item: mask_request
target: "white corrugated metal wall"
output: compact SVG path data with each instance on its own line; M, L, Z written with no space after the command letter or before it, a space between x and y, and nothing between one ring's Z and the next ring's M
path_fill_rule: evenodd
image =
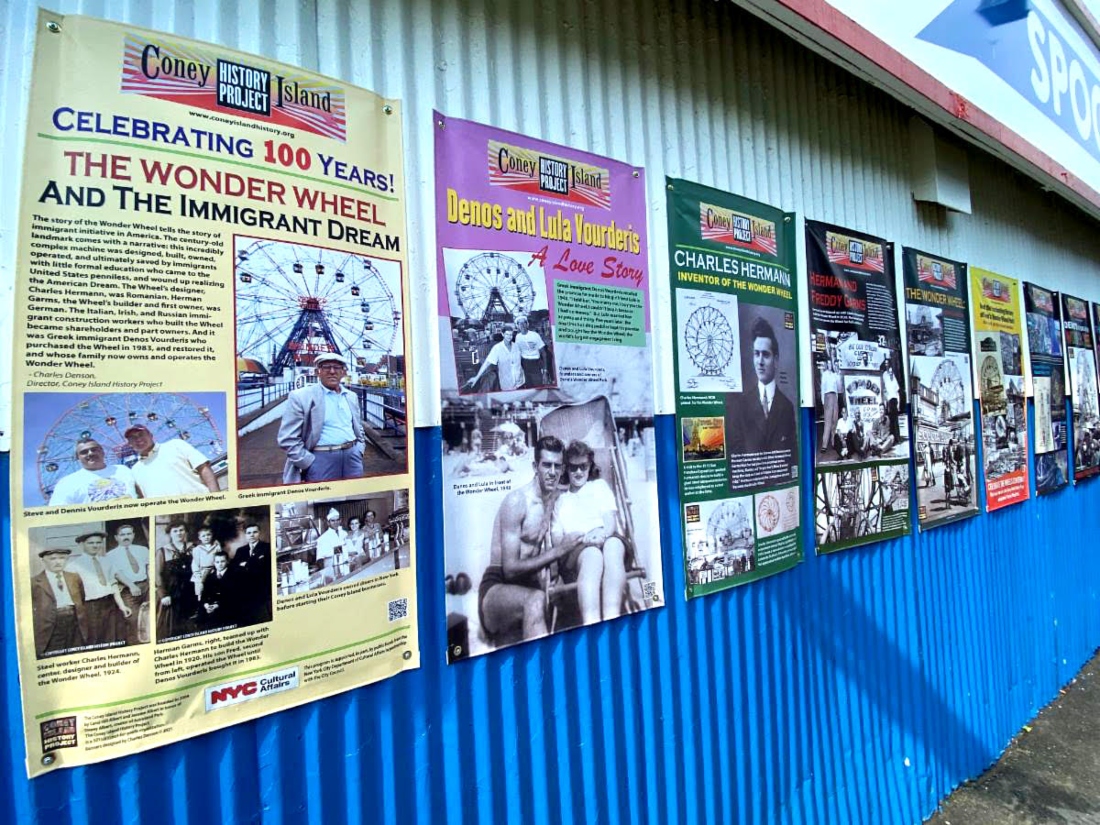
M341 819L434 822L541 821L861 821L913 820L949 788L979 768L1096 644L1096 595L1085 537L1096 533L1095 485L919 537L816 560L768 581L685 605L675 549L665 549L667 609L507 651L474 663L444 668L437 499L422 495L421 585L423 670L372 688L102 768L59 773L28 786L21 776L14 656L5 657L2 699L12 737L0 756L0 819L86 822L111 812L128 821L157 814L172 821ZM989 158L971 152L972 217L914 205L909 193L907 111L724 1L430 2L426 0L235 3L61 2L56 7L209 40L324 72L404 101L407 171L421 426L435 423L433 108L646 166L653 277L660 412L672 411L663 175L684 176L795 211L1100 300L1096 225ZM1 104L10 117L0 136L0 268L10 285L34 9L10 0L0 8ZM1045 519L1058 520L1069 537L1054 566L1034 562L1055 557ZM664 511L666 546L678 540L672 492ZM429 487L437 450L421 449L421 484ZM612 704L604 692L616 684L633 684L630 702ZM220 794L201 794L193 777L209 776Z
M89 14L219 43L303 66L403 100L409 211L410 267L416 281L413 308L418 425L438 424L436 341L432 108L609 156L647 168L657 359L658 413L673 412L669 324L664 175L687 178L763 201L807 218L837 223L1015 276L1059 286L1082 297L1100 300L1100 245L1095 222L981 152L970 151L973 216L916 204L910 195L908 113L904 108L724 1L570 0L532 4L521 0L374 0L271 0L267 2L61 2L56 11ZM11 116L0 138L0 291L10 303L21 160L35 12L30 4L9 0L3 9L1 105Z

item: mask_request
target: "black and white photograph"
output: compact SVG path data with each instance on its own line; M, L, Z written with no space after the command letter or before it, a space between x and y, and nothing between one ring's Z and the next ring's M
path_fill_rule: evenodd
M1026 466L1025 444L1027 439L1022 375L1005 374L1002 368L1000 345L1005 338L1017 338L1003 333L983 333L978 336L979 361L978 366L979 389L982 409L982 444L986 476L999 476L1022 469Z
M943 309L922 304L906 303L906 310L908 350L910 355L915 355L931 357L942 356L944 352L943 325Z
M31 555L31 598L36 657L40 659L76 652L149 643L149 552L146 520L126 519L87 522L30 529Z
M743 301L738 306L738 334L741 342L740 353L741 392L725 395L731 489L735 491L786 482L798 477L798 395L794 321L793 313L779 308L749 304Z
M871 341L861 339L857 333L817 330L813 339L814 379L816 399L818 464L823 466L889 459L907 459L909 454L909 422L904 409L903 381L898 352L887 346L881 338Z
M553 333L547 296L547 283L542 263L530 253L444 249L443 255L451 316L449 334L452 340L459 394L481 394L556 387L558 383Z
M817 544L843 545L880 534L893 532L908 527L909 481L907 465L877 465L854 469L823 470L817 472L815 486L815 512Z
M910 356L911 400L915 432L915 468L918 504L922 523L927 518L937 520L974 509L977 505L975 486L976 461L974 452L973 409L970 357L962 353L952 353L942 357Z
M706 501L685 505L685 540L687 548L687 575L689 585L704 585L739 577L756 569L753 500L752 495L730 499Z
M207 633L231 630L270 621L272 617L272 593L271 508L265 506L159 514L155 518L155 576L156 642L162 643Z
M277 594L281 597L359 581L410 566L408 489L398 489L353 497L281 503L275 506L277 578Z
M744 339L739 332L739 301L736 295L707 291L677 288L675 292L679 328L677 337L678 355L678 388L680 392L717 393L741 392L744 385L741 364L741 349Z
M502 403L492 398L472 399L449 397L443 409L443 462L445 518L467 518L475 500L479 519L448 544L447 588L449 657L453 660L653 606L657 598L652 565L660 565L658 536L652 512L636 513L633 502L645 500L655 472L652 417L614 412L610 400L602 394L587 401L562 404L556 400Z
M1075 478L1090 475L1100 464L1100 414L1098 410L1097 377L1093 351L1085 348L1069 347L1068 353L1073 391L1074 463Z
M234 291L236 359L234 376L236 385L237 478L242 489L403 474L407 471L408 438L401 266L398 262L317 246L236 235Z
M229 465L226 448L226 393L208 392L171 393L163 392L75 393L30 392L24 395L24 501L27 506L85 506L131 499L208 495L228 489Z
M999 332L1000 342L999 350L1001 354L1003 370L1008 375L1022 376L1021 340L1019 334ZM1051 336L1056 342L1060 336L1056 334Z

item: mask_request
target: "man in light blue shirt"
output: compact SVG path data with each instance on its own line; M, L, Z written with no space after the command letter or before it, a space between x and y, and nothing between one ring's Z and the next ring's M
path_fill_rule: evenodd
M278 443L287 455L283 476L283 483L317 482L363 477L362 453L365 441L357 396L341 383L347 373L347 360L339 354L329 352L316 355L314 362L318 382L291 392L287 398L278 435Z

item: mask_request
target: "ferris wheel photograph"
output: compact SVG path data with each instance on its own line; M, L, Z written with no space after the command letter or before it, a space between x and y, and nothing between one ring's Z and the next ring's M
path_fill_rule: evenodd
M460 394L481 394L557 387L556 361L545 274L540 261L529 252L510 252L454 249L443 249L443 256L455 367L453 380L445 367L441 370L443 389L457 389Z
M115 393L26 393L24 411L25 430L23 479L24 507L91 505L123 499L154 498L171 495L205 495L227 489L226 416L226 394L220 393L119 392Z
M402 273L400 263L342 250L237 235L234 240L234 271L238 479L243 488L404 473L407 465L407 437ZM352 411L352 425L343 436L351 438L341 445L325 443L310 411L317 408L325 388L340 393Z

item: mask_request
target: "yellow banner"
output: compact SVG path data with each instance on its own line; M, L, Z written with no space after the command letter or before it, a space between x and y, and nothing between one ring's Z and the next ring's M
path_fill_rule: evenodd
M133 753L362 685L418 665L414 551L407 266L400 105L367 91L262 58L130 26L40 13L21 207L14 356L13 573L29 775Z

